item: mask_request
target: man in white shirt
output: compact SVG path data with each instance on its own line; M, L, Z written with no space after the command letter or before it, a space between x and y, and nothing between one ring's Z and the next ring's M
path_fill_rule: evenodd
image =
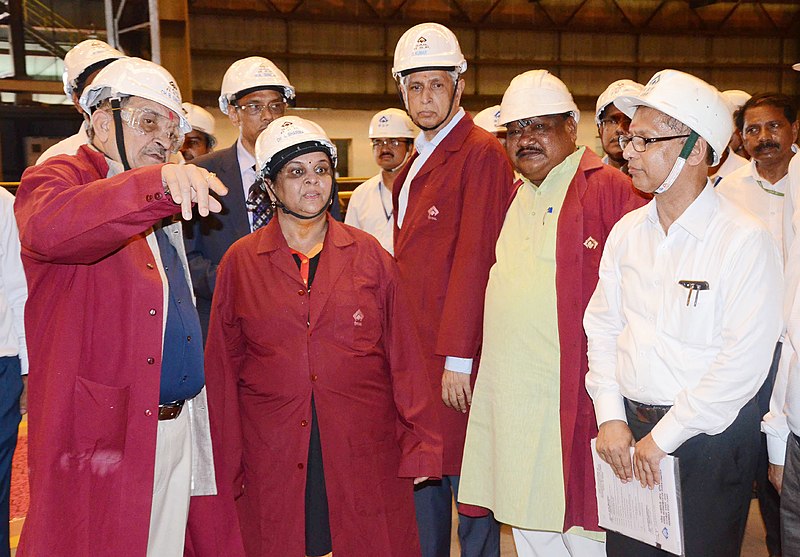
M634 95L641 91L642 85L631 80L621 79L610 84L607 88L598 98L596 103L595 120L605 155L601 161L627 174L627 164L618 141L619 137L628 133L628 128L630 124L630 118L622 112L613 104L616 98L625 95Z
M800 553L800 436L800 382L800 359L798 355L800 347L800 299L797 295L800 273L800 243L798 233L800 226L800 157L792 157L789 165L784 210L784 232L786 292L784 310L787 328L784 338L780 365L770 404L770 411L764 418L762 429L766 434L769 454L769 477L781 496L781 539L784 555L794 555ZM793 69L800 71L800 64L794 64Z
M588 338L589 371L585 384L594 402L598 425L597 451L623 482L636 480L651 488L660 482L659 462L669 453L679 457L686 555L725 557L739 554L749 507L759 445L759 412L754 398L767 374L769 359L781 332L782 274L780 254L770 234L757 219L717 193L707 179L708 166L717 162L731 135L732 125L727 104L716 89L696 77L670 69L656 73L641 94L619 98L615 105L632 117L630 134L621 140L635 187L655 194L653 202L623 217L610 233L601 262L599 283L583 319ZM611 531L607 537L608 556L630 557L666 555L663 551Z
M379 173L357 187L352 193L345 218L345 223L367 231L378 239L381 244L389 253L393 254L393 223L392 190L395 179L413 151L413 139L417 132L417 128L405 112L394 107L375 113L370 123L369 131L375 162L382 169Z
M36 164L40 164L52 157L63 154L72 155L76 154L80 146L89 143L87 131L89 119L80 105L79 100L85 88L91 84L94 78L100 70L115 60L126 56L105 42L95 39L89 39L78 44L68 51L65 57L63 78L64 86L64 92L84 119L77 133L57 143L49 148L37 159Z
M27 289L20 254L19 236L13 210L14 197L6 190L0 187L0 557L9 557L9 514L12 458L16 445L18 427L21 415L27 412L25 391L28 369L28 362L24 326L24 308L27 297Z
M793 100L788 96L776 93L767 93L750 98L737 113L736 124L742 132L745 148L753 156L750 161L721 180L717 188L718 192L757 216L769 230L783 253L784 200L787 189L789 164L795 153L794 140L798 133L797 109ZM781 555L779 512L780 499L778 494L768 481L767 440L762 438L756 489L767 535L767 545L771 555ZM767 414L781 350L779 346L772 360L769 375L758 395L760 413Z
M782 247L783 208L789 164L796 151L794 144L798 132L797 107L794 101L786 95L775 93L767 93L753 97L745 103L737 114L736 125L742 132L745 147L752 157L751 161L722 179L717 187L719 192L759 217L774 236L778 244Z

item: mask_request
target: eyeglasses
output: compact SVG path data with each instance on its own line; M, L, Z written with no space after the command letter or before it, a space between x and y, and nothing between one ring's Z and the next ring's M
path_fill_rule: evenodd
M640 136L632 135L634 136L620 136L618 139L619 146L624 150L630 142L632 143L634 150L641 153L646 151L648 145L654 143L676 139L684 138L688 138L690 134L679 135L662 137L647 138Z
M120 110L121 119L134 131L142 135L155 135L168 138L168 143L167 148L172 152L177 152L184 142L184 134L180 132L179 121L177 117L171 112L166 116L145 108L125 107Z
M630 119L626 115L622 114L617 114L611 117L603 118L600 122L600 126L604 128L609 127L617 127L624 126L630 123Z
M268 110L273 116L278 117L282 116L285 112L288 104L284 101L274 101L267 104L255 103L249 103L242 105L237 105L236 108L240 109L250 116L261 116L265 110Z
M372 148L378 148L384 146L398 147L402 144L407 144L407 140L403 140L394 138L392 139L372 139Z

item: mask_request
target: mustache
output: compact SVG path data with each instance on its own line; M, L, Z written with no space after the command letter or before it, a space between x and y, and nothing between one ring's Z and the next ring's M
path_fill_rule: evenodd
M148 147L145 151L145 155L149 156L154 155L166 160L168 154L166 148L158 146Z
M540 148L532 146L526 146L522 147L515 152L517 157L529 154L539 155L545 152Z
M755 148L755 152L761 152L768 149L779 149L782 147L779 143L772 141L767 141L760 143Z
M394 153L391 151L385 150L387 151L381 151L380 156L388 155L389 156L394 156Z

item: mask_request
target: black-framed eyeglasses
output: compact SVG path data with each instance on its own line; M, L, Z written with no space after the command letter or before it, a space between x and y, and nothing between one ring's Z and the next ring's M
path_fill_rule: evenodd
M682 135L648 138L636 135L630 136L621 136L617 139L621 149L625 149L629 143L632 143L634 150L641 153L646 151L648 145L654 143L676 139L684 138L688 138L691 134L682 134Z
M242 105L237 105L236 107L251 116L260 116L267 109L273 116L280 117L285 113L288 104L284 101L275 101L267 104L255 103L249 103Z
M407 140L393 138L391 139L372 139L372 147L376 148L384 146L398 147L402 144L407 144Z

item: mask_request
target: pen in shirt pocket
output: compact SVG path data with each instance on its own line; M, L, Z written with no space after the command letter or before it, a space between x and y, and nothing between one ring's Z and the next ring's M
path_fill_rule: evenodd
M553 213L553 208L551 205L544 214L543 217L542 221L542 225L546 224L545 223L546 216Z
M695 294L694 305L696 308L700 290L709 290L709 285L707 281L693 280L679 280L678 283L682 286L688 290L688 295L686 305L688 307L690 303L693 291Z

